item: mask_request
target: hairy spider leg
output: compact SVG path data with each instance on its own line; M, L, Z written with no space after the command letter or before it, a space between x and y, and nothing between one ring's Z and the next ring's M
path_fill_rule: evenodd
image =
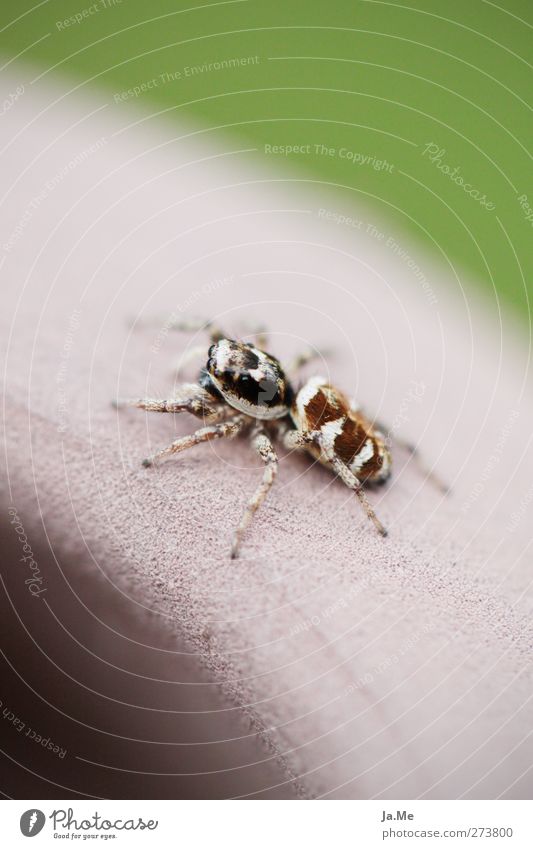
M142 409L153 412L175 413L186 412L209 421L216 421L222 419L227 413L227 406L216 402L199 384L187 384L182 386L183 396L175 399L154 399L150 398L132 399L118 399L112 403L117 407L128 406Z
M204 318L192 318L174 319L172 315L168 318L141 319L135 322L135 328L143 328L149 326L158 326L167 331L174 331L186 333L207 332L211 343L215 343L225 338L232 338L217 324L213 320ZM263 323L245 325L246 335L254 335L256 339L255 345L262 350L267 347L268 341L267 331ZM201 350L201 346L194 347L195 354Z
M236 416L223 422L201 428L189 435L179 438L164 448L142 461L143 466L148 467L163 458L170 455L181 452L201 443L220 438L234 438L248 423L245 416Z
M433 483L434 486L445 495L449 495L451 492L451 488L438 474L428 467L421 457L417 447L412 443L393 437L396 444L403 448L414 458L417 463L420 473Z
M329 353L328 351L318 351L317 349L309 347L293 358L286 371L290 379L295 379L298 375L298 373L304 366L313 361L323 357Z
M388 532L377 516L373 508L367 498L364 492L362 483L342 461L338 457L333 457L332 462L333 469L347 487L354 491L369 520L373 523L376 529L381 536L387 536Z
M381 536L387 536L387 530L378 518L364 492L362 483L345 464L339 458L334 456L330 461L333 470L345 485L353 491L356 495L367 516L374 525L376 529ZM305 432L294 430L287 430L283 438L285 446L290 449L305 449L311 442L315 442L318 446L322 448L322 435L319 431Z
M417 446L413 443L393 435L393 430L380 423L375 422L376 430L381 432L386 442L389 447L394 444L408 452L415 460L420 473L433 483L437 489L446 495L450 494L451 490L448 484L443 481L438 474L428 467L421 457Z
M211 344L228 337L223 330L210 319L181 319L168 322L163 325L170 330L187 333L192 333L204 330L208 333Z
M197 345L186 350L180 357L177 363L175 371L176 376L179 377L189 363L199 359L201 359L205 362L207 352L205 345Z
M235 530L231 552L232 560L238 556L243 537L255 514L265 500L276 478L278 470L278 458L271 441L264 431L258 431L252 438L252 445L265 465L262 481L261 481L249 502L238 526Z

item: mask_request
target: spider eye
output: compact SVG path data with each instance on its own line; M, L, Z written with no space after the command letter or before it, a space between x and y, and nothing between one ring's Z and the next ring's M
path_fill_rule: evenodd
M265 379L259 383L258 400L259 405L272 405L280 402L279 389L277 382L273 380Z
M254 401L257 393L257 382L247 373L241 373L236 380L236 388L241 395L251 401Z

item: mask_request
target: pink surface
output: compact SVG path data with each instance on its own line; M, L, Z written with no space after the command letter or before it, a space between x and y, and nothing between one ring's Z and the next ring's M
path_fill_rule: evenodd
M455 268L438 266L369 213L350 192L339 193L265 170L257 153L212 146L208 135L183 126L164 127L126 109L115 111L73 95L51 106L59 91L40 82L5 117L3 165L8 178L2 213L4 291L2 334L6 367L6 510L11 499L28 529L40 534L41 519L29 512L37 494L46 532L60 556L90 563L96 592L129 596L135 609L157 614L161 629L176 632L242 717L243 734L260 733L266 754L298 795L334 797L519 797L531 794L531 707L530 447L531 397L524 396L527 348L511 329L486 316ZM330 352L318 368L404 437L419 441L423 454L453 486L453 496L444 500L402 451L396 452L393 484L369 495L391 534L385 542L374 534L353 497L323 469L294 454L281 461L278 482L247 536L239 560L228 559L232 531L262 472L245 442L211 443L148 471L139 465L143 456L197 426L196 419L113 411L109 401L118 395L168 396L179 355L202 339L131 328L131 319L166 315L173 310L218 318L235 335L250 321L270 326L272 351L285 359L310 343ZM323 219L320 208L359 215L365 225L357 229ZM428 283L423 287L408 258L422 270ZM55 177L81 153L81 160L59 179ZM388 239L398 242L409 258L396 254ZM49 179L53 181L38 204L31 206Z

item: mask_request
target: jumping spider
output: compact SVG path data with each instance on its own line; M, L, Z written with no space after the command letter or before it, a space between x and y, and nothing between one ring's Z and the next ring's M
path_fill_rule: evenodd
M265 499L277 475L278 459L272 441L280 438L287 448L304 450L333 471L356 495L379 534L386 537L387 531L376 515L363 490L363 485L384 483L390 476L391 458L388 442L383 433L339 390L320 377L312 377L296 392L278 359L262 350L265 337L258 338L260 348L251 343L230 339L210 323L177 322L166 327L178 330L208 329L211 341L205 366L201 370L197 382L181 384L177 397L169 400L144 399L117 401L116 406L131 406L154 412L188 412L204 421L206 425L190 435L178 439L142 462L146 468L165 457L185 450L200 443L220 438L230 438L247 433L255 450L265 465L262 480L249 502L234 535L230 557L237 557L245 533L254 515ZM295 360L288 372L292 378L300 367L314 358L313 352L307 352ZM414 454L414 447L404 443L404 447Z

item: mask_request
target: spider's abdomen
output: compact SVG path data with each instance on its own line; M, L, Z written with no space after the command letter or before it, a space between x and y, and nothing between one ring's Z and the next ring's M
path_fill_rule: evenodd
M281 418L287 415L289 406L292 400L292 391L289 383L278 360L250 344L228 339L222 339L212 345L209 351L206 371L215 388L229 405L253 418L267 420Z
M301 431L319 433L320 439L309 444L309 451L324 465L331 466L334 456L342 461L359 480L379 482L386 480L390 474L391 457L383 436L364 415L352 406L347 398L341 391L327 383L324 378L316 377L308 381L297 394L291 408L291 416L297 428Z

